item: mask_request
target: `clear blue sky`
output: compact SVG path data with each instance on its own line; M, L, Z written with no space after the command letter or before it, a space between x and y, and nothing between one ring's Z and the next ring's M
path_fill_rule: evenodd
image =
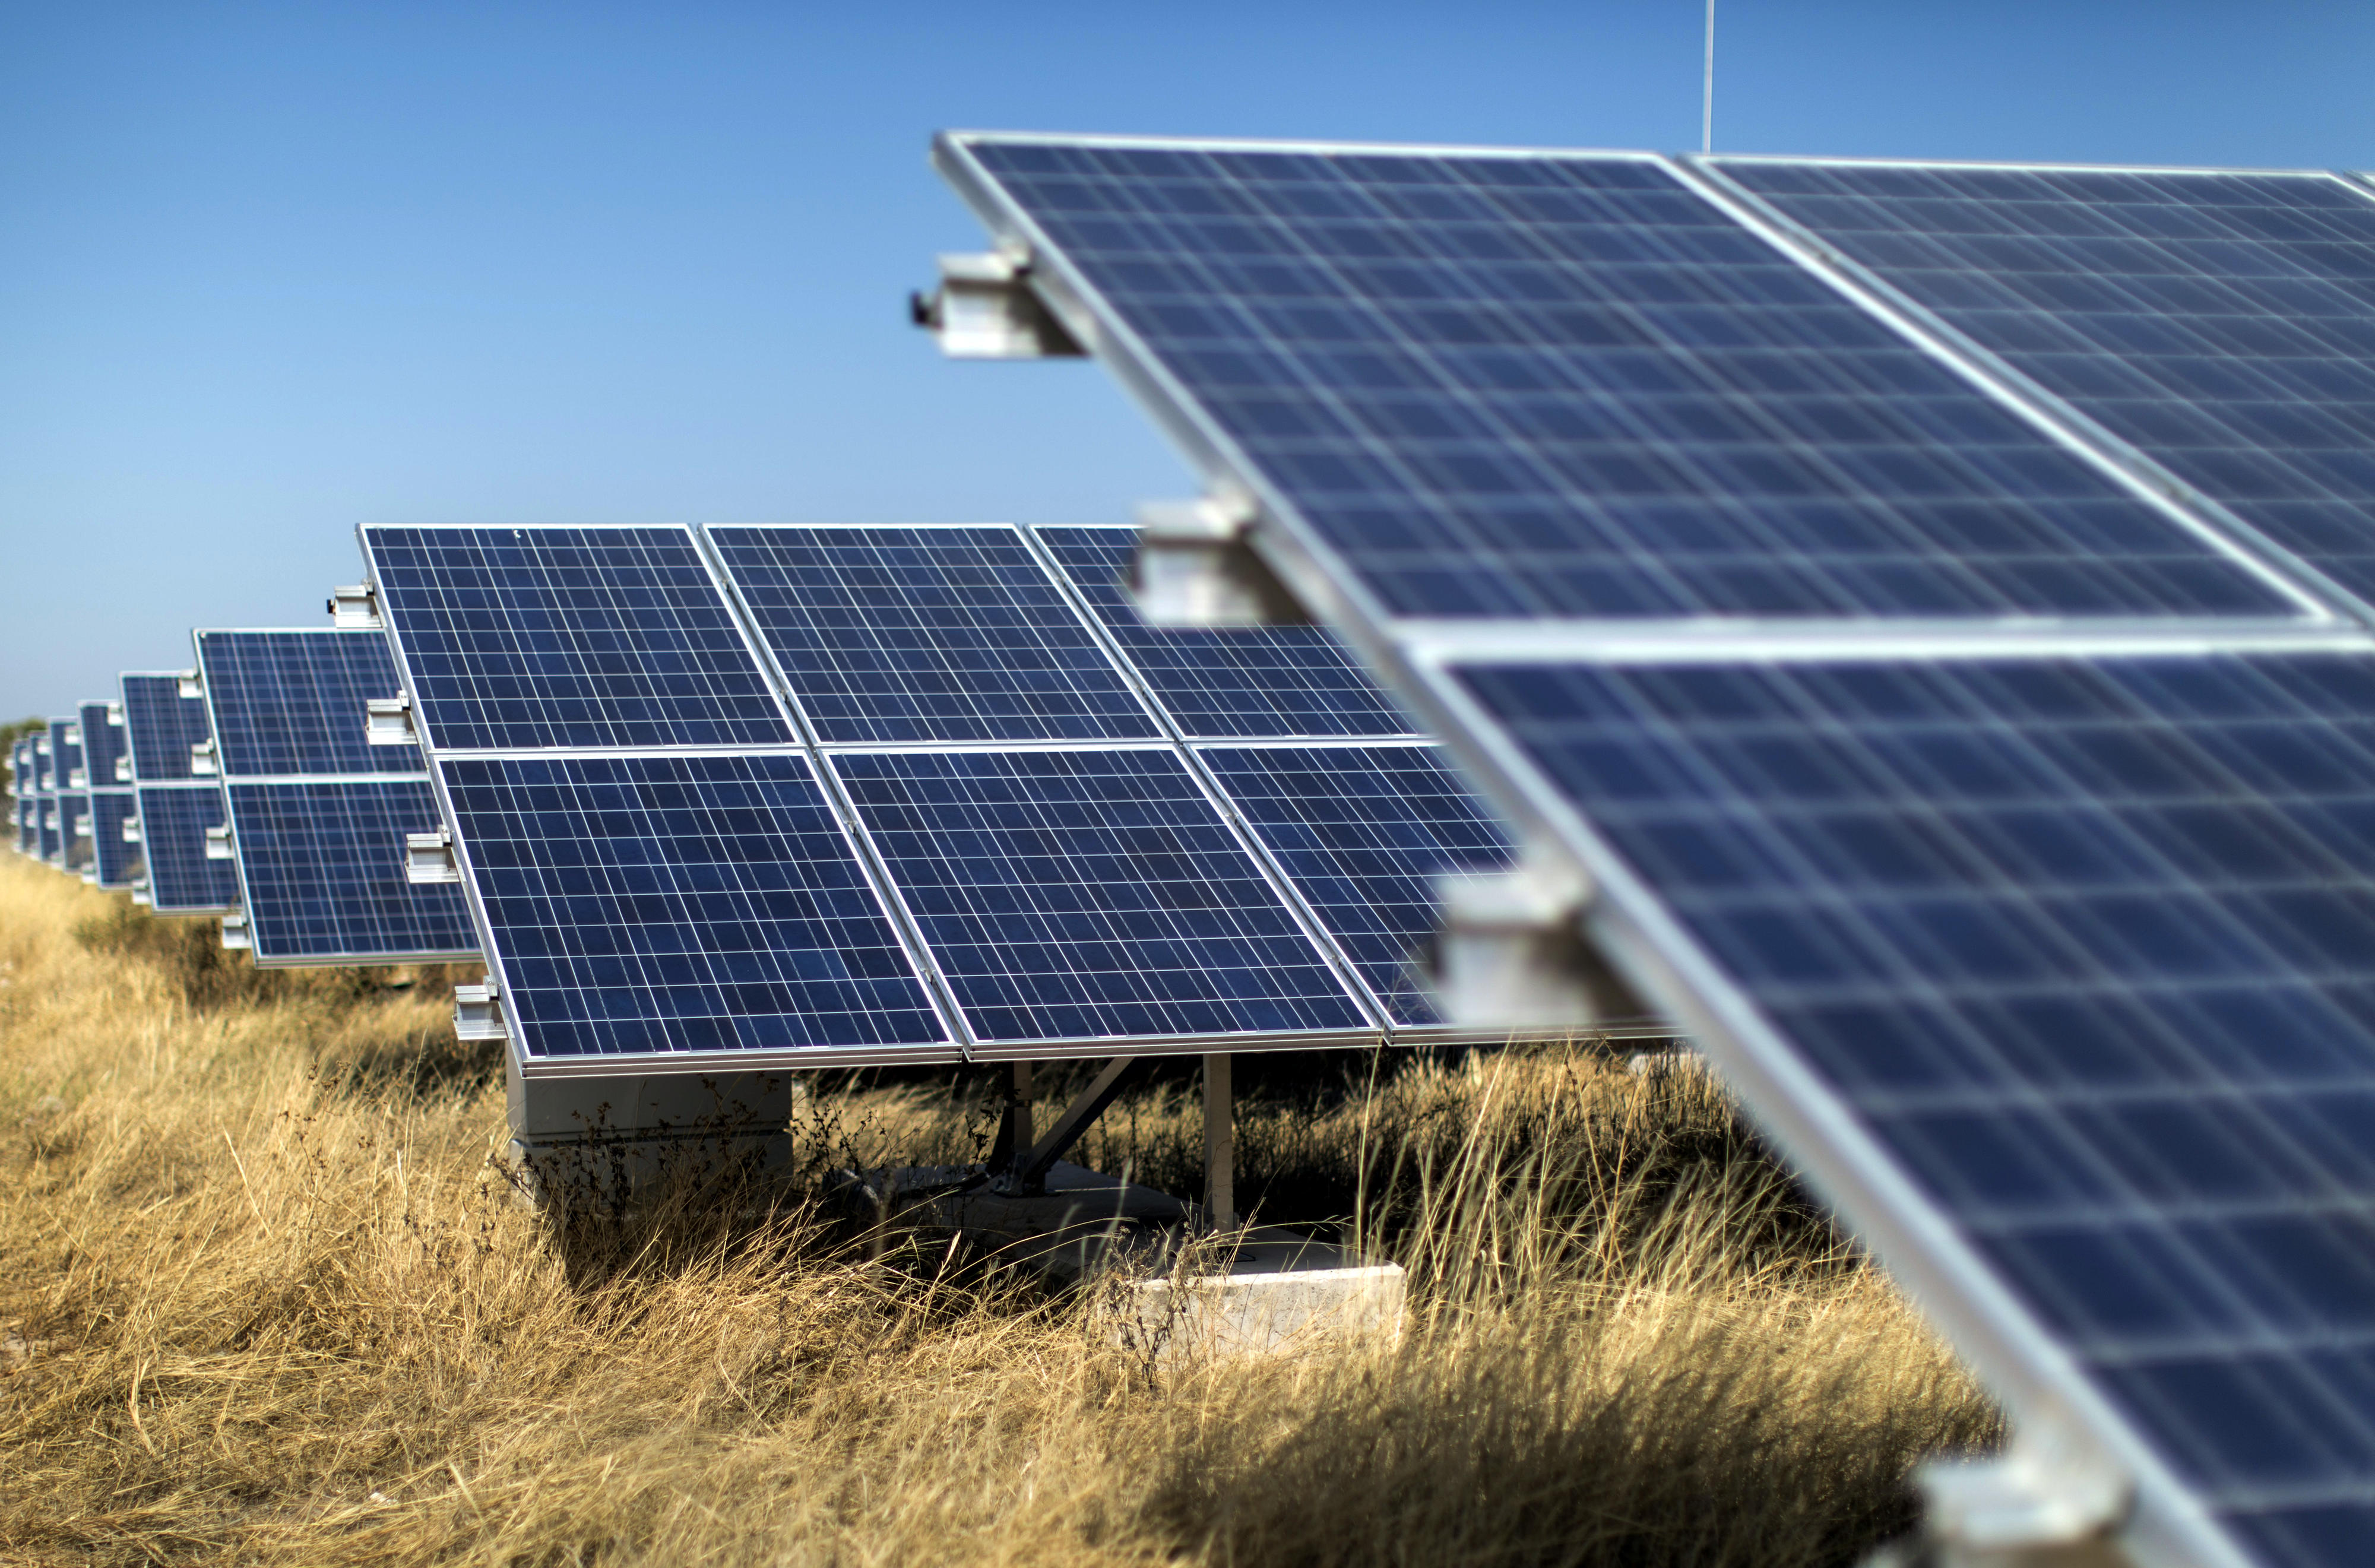
M943 5L916 0L842 10L788 5L150 6L0 3L0 718L112 692L119 668L186 665L191 625L316 624L327 587L360 576L351 531L360 521L1112 520L1188 482L1166 447L1093 365L949 365L903 315L939 250L976 248L978 230L924 163L929 133L946 126L1686 148L1698 140L1699 0L1606 4ZM2254 4L1823 4L1720 0L1717 145L1734 151L2375 167L2375 6Z

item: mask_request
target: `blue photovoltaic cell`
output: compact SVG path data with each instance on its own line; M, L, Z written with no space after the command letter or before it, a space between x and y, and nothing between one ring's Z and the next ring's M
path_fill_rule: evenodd
M49 793L54 786L52 766L53 759L48 746L48 734L45 730L32 741L33 778L35 794Z
M195 635L205 686L219 733L219 766L224 778L347 773L396 773L421 770L419 750L413 746L373 746L367 741L367 701L396 696L400 687L384 634L375 631L202 631Z
M91 866L93 846L89 832L90 794L85 791L61 792L54 799L58 816L59 864L66 870L79 872Z
M203 699L180 695L180 678L177 674L130 672L121 677L126 738L137 782L144 784L191 779L192 749L211 737Z
M118 778L117 760L124 756L125 732L121 723L110 723L112 703L100 701L78 704L78 725L84 750L84 763L90 788L103 790L130 781Z
M36 798L36 818L35 850L39 857L46 863L57 864L60 859L57 796L45 794Z
M111 889L130 887L140 869L140 845L124 841L124 824L136 815L136 798L130 790L94 791L90 797L95 878L99 886Z
M2329 175L1723 162L1723 171L2025 372L2363 596L2375 597L2375 200Z
M231 858L209 859L207 855L206 830L223 825L223 796L217 785L143 786L137 792L144 858L152 910L159 914L209 914L234 911L240 907L237 868Z
M1366 1021L1173 751L1128 751L835 755L834 765L975 1032L984 1041L1362 1029Z
M18 851L28 855L36 855L39 849L39 831L38 824L39 804L37 797L29 795L18 798L15 806Z
M1609 157L1435 155L1067 145L985 139L963 144L1184 391L1395 614L1474 617L1743 615L2293 614L2265 583L2053 442L1647 160Z
M848 742L1151 738L1159 732L1098 642L1014 528L713 527L708 533L821 740Z
M2375 1530L2375 660L2337 654L2110 660L1466 669L1460 677L1897 1160L1906 1180L1953 1219L2034 1315L2260 1562L2322 1568L2362 1562Z
M1416 728L1329 633L1317 625L1216 629L1156 629L1146 624L1120 584L1136 548L1137 531L1128 527L1045 527L1035 530L1175 723L1190 738L1377 736L1411 735Z
M439 810L424 778L284 784L226 784L254 955L259 962L327 961L349 955L383 958L399 955L468 957L479 949L460 889L449 884L412 885L405 875L406 834L435 830Z
M1200 753L1242 816L1280 863L1399 1025L1440 1023L1414 959L1435 934L1438 916L1436 880L1440 874L1499 871L1513 863L1507 838L1432 747L1292 748L1208 749Z
M442 759L439 764L501 968L504 1009L528 1056L932 1043L947 1037L804 760L794 755L683 756Z
M50 744L50 771L46 787L53 792L87 787L87 782L78 776L82 769L81 749L77 743L67 738L79 721L70 717L53 718L48 725Z
M403 644L419 718L436 749L786 744L795 738L689 531L683 528L370 528L361 533L383 613Z

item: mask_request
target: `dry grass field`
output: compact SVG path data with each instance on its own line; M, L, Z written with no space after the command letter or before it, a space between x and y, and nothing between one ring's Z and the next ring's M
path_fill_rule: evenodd
M516 1206L489 1159L503 1118L492 1060L455 1048L443 975L395 985L374 972L259 973L218 953L208 923L160 921L12 855L0 871L0 1562L30 1562L1630 1564L1844 1565L1910 1519L1906 1472L1920 1455L1993 1441L1991 1408L1886 1283L1808 1212L1699 1074L1635 1072L1578 1047L1443 1060L1356 1055L1247 1078L1240 1195L1268 1220L1347 1220L1412 1270L1412 1315L1401 1338L1262 1362L1156 1364L1110 1345L1079 1301L1044 1298L935 1245L868 1258L821 1218L809 1195L834 1163L971 1158L987 1134L988 1076L820 1084L800 1121L800 1171L779 1191L689 1190L651 1214L556 1227ZM1085 1158L1193 1196L1200 1136L1191 1078L1173 1075L1110 1112Z

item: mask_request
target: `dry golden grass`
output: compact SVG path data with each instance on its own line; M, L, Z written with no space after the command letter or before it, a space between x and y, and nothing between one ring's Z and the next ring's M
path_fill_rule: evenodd
M1697 1074L1635 1074L1577 1051L1506 1054L1459 1065L1345 1058L1376 1080L1251 1099L1242 1124L1247 1192L1271 1219L1349 1215L1412 1269L1413 1315L1402 1338L1280 1362L1158 1368L1105 1344L1078 1302L1042 1300L928 1250L864 1262L789 1191L775 1212L753 1219L749 1195L687 1194L661 1212L559 1234L512 1202L487 1161L502 1107L486 1062L453 1046L442 984L392 991L367 977L258 975L59 875L11 858L0 871L0 1561L41 1562L1010 1562L1842 1564L1908 1521L1904 1474L1922 1453L1992 1440L1991 1409L1901 1301L1806 1213ZM848 1085L820 1092L801 1125L806 1161L965 1158L985 1122L976 1101L942 1088ZM1199 1132L1187 1095L1157 1087L1115 1112L1087 1155L1187 1187Z

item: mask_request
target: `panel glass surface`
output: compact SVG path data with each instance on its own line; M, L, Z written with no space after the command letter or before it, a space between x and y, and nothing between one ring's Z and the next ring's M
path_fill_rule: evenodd
M211 914L233 911L241 907L236 867L231 858L209 859L207 855L207 830L224 823L222 790L213 785L145 786L137 791L144 857L152 909L159 914Z
M1159 731L1093 634L1014 528L712 527L709 536L820 737L828 742L877 742L1152 738Z
M144 784L191 779L192 749L210 738L204 699L180 696L178 674L132 672L121 678L125 725L124 733L134 764L136 781Z
M421 771L420 752L412 746L372 746L367 738L367 701L396 696L400 687L384 634L374 631L201 631L195 643L218 735L219 766L224 778L349 773L397 773Z
M1396 615L1465 616L2293 614L2263 581L1987 398L1648 161L1616 158L1366 154L984 141L965 145L1189 396Z
M479 949L458 886L416 885L407 880L405 836L435 830L440 817L426 777L413 779L226 784L254 954L257 961L319 961L344 956L436 955L467 958Z
M1035 530L1175 723L1190 738L1247 738L1408 735L1416 727L1324 627L1294 626L1211 629L1156 629L1144 622L1121 584L1135 551L1138 531L1126 527L1044 527Z
M98 885L109 889L129 888L141 870L140 845L124 841L124 824L136 816L136 800L131 790L95 790L90 796L92 831L93 868Z
M403 643L419 718L436 749L786 744L795 738L689 531L683 528L372 529L361 531L383 614Z
M977 1036L986 1041L1359 1030L1366 1021L1174 752L1131 751L837 755L832 760Z
M2375 661L2335 654L2123 661L1471 668L1461 678L1896 1159L1905 1178L1957 1223L2042 1324L2262 1562L2356 1564L2375 1535Z
M59 859L58 819L56 797L53 795L43 795L36 799L36 812L35 854L46 863L56 864Z
M2213 498L2365 597L2375 597L2375 200L2328 176L2255 173L1783 164L1725 160L1722 170Z
M65 791L55 796L59 841L59 864L67 871L79 873L92 865L93 843L89 834L90 794L85 791Z
M78 725L78 720L67 717L51 719L48 727L50 747L49 759L50 765L45 788L54 793L85 786L77 777L82 768L80 745L67 737Z
M89 786L95 790L114 787L119 782L116 764L124 754L124 729L120 723L110 724L112 704L102 701L78 704L78 723L84 749L84 760Z
M37 794L46 794L53 788L52 766L53 759L47 743L48 737L45 729L32 743L34 789Z
M442 758L439 766L498 955L506 1015L530 1057L688 1051L711 1052L935 1043L947 1037L804 760L791 755L708 756Z
M1508 839L1433 747L1269 748L1207 749L1200 753L1242 816L1282 866L1399 1025L1440 1024L1416 959L1437 928L1437 876L1504 870L1513 862Z

